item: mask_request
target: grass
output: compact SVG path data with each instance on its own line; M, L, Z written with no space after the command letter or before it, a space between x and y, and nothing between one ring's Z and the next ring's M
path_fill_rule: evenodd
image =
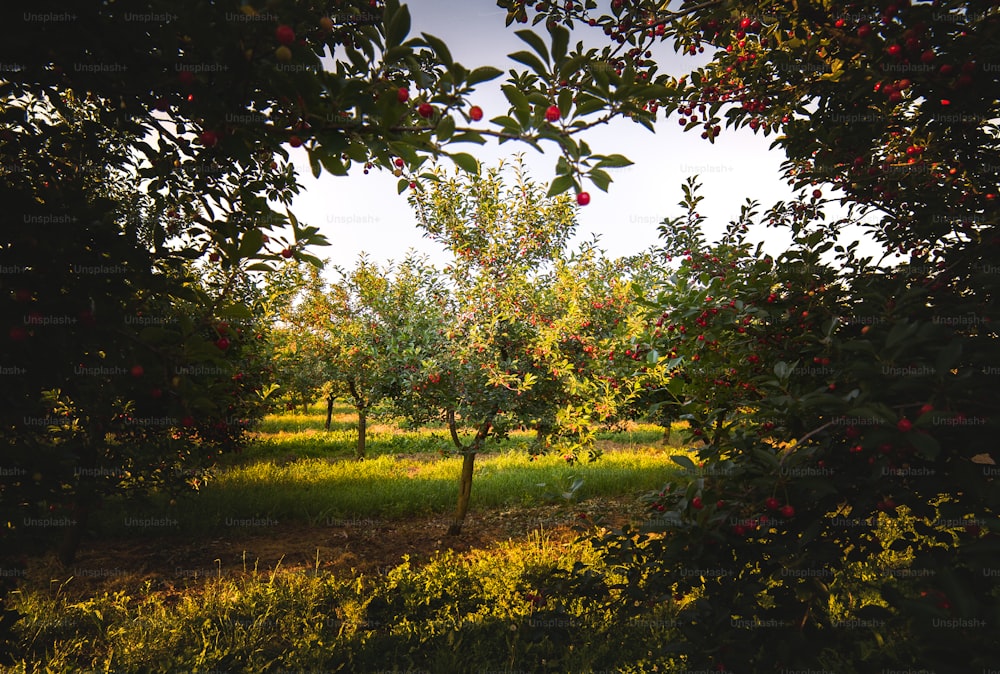
M608 671L632 673L685 671L670 650L683 636L676 620L678 603L640 605L614 586L624 580L586 540L559 542L536 530L527 537L461 553L447 550L418 565L409 562L369 575L321 570L318 548L315 569L258 571L257 567L217 577L176 590L171 584L137 580L127 589L81 597L55 583L24 586L8 594L7 605L24 616L14 627L14 672L342 671L347 672L417 671L577 672ZM198 492L170 504L165 496L155 496L143 506L109 503L99 529L103 535L126 533L125 517L168 516L195 542L226 532L246 533L244 521L321 523L324 519L407 518L417 514L447 512L454 506L461 458L440 456L442 429L406 431L388 426L373 426L371 459L354 462L350 415L342 409L330 433L322 431L323 414L268 417L249 451L228 458ZM603 434L599 442L605 454L594 463L570 463L557 454L533 458L520 449L532 439L519 433L477 458L471 509L504 509L636 494L659 488L679 470L669 455L688 452L681 447L661 445L662 429L634 424L621 432ZM846 618L865 606L881 603L873 584L891 568L906 568L906 554L887 550L881 557L850 565L830 586L844 587L830 596L832 613ZM610 584L593 590L585 573L568 584L564 573L581 561ZM881 518L878 534L888 546L901 532ZM831 671L855 672L844 657Z
M212 580L195 593L172 599L148 590L134 596L120 591L76 602L56 592L13 592L12 603L25 617L18 627L22 650L19 661L8 671L27 674L40 665L48 672L94 671L133 672L225 671L259 672L286 671L358 672L399 671L468 672L486 670L512 672L669 671L674 664L664 652L671 635L669 608L652 609L647 620L623 631L615 610L586 599L560 599L544 596L544 579L581 561L599 565L595 552L584 543L567 547L539 536L461 555L448 551L417 568L405 561L384 576L347 578L321 573L256 572L240 578Z
M448 512L456 505L461 458L447 454L455 449L441 426L409 430L383 423L373 423L368 434L368 460L355 462L356 419L350 406L336 406L330 431L323 430L326 409L310 408L306 413L271 415L264 419L251 444L243 453L222 456L214 473L193 492L173 499L157 493L142 501L110 500L96 519L95 528L103 535L157 534L158 527L134 526L135 522L154 517L178 522L172 529L199 535L247 526L272 526L288 520L313 524L344 518L399 518ZM636 496L661 487L678 467L668 457L688 450L662 444L663 430L655 425L631 424L626 430L602 433L597 444L604 454L595 462L571 464L555 453L533 458L526 451L535 434L520 430L502 441L491 443L477 459L471 503L472 510L585 500L592 497Z
M304 572L275 569L213 579L176 593L153 583L79 599L56 587L24 587L9 594L8 605L24 614L15 629L19 657L9 672L339 671L362 672L408 670L437 671L669 671L675 664L662 649L674 636L666 607L654 608L638 629L623 630L615 609L595 599L546 593L553 575L579 561L599 565L598 555L587 542L555 543L537 532L526 538L464 553L440 552L420 567L408 562L374 576L335 574L318 568ZM98 536L162 533L159 527L129 526L128 520L163 516L177 521L176 530L195 540L291 521L318 524L334 519L405 519L414 515L449 512L456 503L461 457L446 455L453 449L443 427L409 430L378 423L370 425L368 460L353 460L356 433L350 408L340 407L328 432L322 429L326 413L288 414L266 418L246 452L225 456L197 492L170 501L167 494L154 494L143 502L107 501L94 527ZM533 458L525 450L534 434L517 432L477 457L471 512L640 494L661 487L678 468L668 457L686 450L662 446L662 428L634 425L599 437L603 456L591 463L569 462L556 453Z
M450 511L455 505L461 457L426 460L383 455L366 461L301 458L282 464L262 460L235 466L218 473L194 494L183 496L173 506L166 504L166 497L154 498L144 509L122 503L109 505L103 516L103 532L120 534L128 530L127 519L170 516L184 532L201 533L230 526L236 520L263 520L266 525L288 520L317 523L329 518L366 517L397 518ZM638 452L608 451L596 462L568 464L562 457L551 455L532 458L525 453L512 452L478 457L473 485L472 508L497 508L554 502L584 500L591 497L637 495L660 487L677 467L664 452Z
M264 418L255 436L256 443L239 460L289 457L354 457L357 439L357 416L349 405L338 404L334 409L330 431L324 430L325 409L314 405L304 412L268 416ZM444 424L432 424L416 429L404 429L394 419L383 422L370 420L366 437L366 453L369 457L427 452L451 451L455 449ZM665 446L663 428L654 424L629 423L624 430L603 430L597 433L597 446L602 449L633 449L654 446L680 448L680 439L675 432ZM525 450L534 440L535 432L514 430L507 439L489 444L490 451L509 449ZM471 431L464 430L464 436L471 436ZM675 424L675 430L686 424Z

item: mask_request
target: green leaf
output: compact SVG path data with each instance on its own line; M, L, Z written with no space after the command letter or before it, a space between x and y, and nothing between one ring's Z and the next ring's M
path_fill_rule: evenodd
M525 95L517 88L511 85L503 85L502 90L508 100L515 109L519 111L530 112L530 103Z
M688 456L684 455L672 455L670 458L673 462L680 466L689 470L693 471L697 468L694 463Z
M439 140L443 142L450 140L454 133L456 126L455 120L450 115L444 115L440 120L436 129L436 133Z
M435 52L442 65L448 68L452 65L453 59L445 43L440 39L426 33L420 33L423 39Z
M552 58L557 63L563 60L566 54L570 33L564 26L556 25L549 30L552 38Z
M609 168L618 168L630 166L634 163L622 154L613 154L612 155L600 156L599 160L595 167L600 168L608 167Z
M589 96L579 95L577 100L576 115L578 117L584 116L603 109L607 106L606 102L598 98Z
M409 180L406 178L400 178L397 183L397 190L400 195L408 188L409 184Z
M509 116L498 116L491 119L491 123L502 126L505 131L513 133L520 133L521 127L517 120Z
M322 166L318 155L319 154L311 149L307 152L309 161L310 168L314 178L319 178L322 172Z
M253 317L251 310L247 306L240 304L231 304L221 307L218 311L220 317L235 319L249 319Z
M529 30L519 30L514 33L523 41L530 45L542 58L546 64L550 64L550 57L546 45L540 36Z
M591 170L588 174L589 179L598 187L603 191L607 192L612 179L605 171L596 168Z
M252 257L260 250L263 245L263 232L258 229L252 229L244 234L241 240L237 253L237 257L243 259Z
M486 143L485 138L480 134L474 131L465 131L453 136L450 142L453 143L469 142L481 145Z
M548 75L546 67L535 55L527 51L522 50L509 54L508 58L526 65L536 72L535 73L544 78Z
M574 185L574 181L572 175L561 175L553 179L546 197L552 197L561 194L572 188Z
M472 70L467 79L468 84L473 85L492 80L502 75L503 71L497 68L490 66L483 66Z
M780 467L780 463L777 457L772 452L758 448L753 448L752 451L753 455L762 463L772 470L776 470Z
M470 174L479 174L479 163L471 154L465 153L454 153L449 155L453 162L460 168Z
M403 5L392 16L387 26L386 33L386 43L388 47L393 47L401 44L409 32L411 23L409 11L407 6Z
M573 89L565 88L558 93L558 107L563 118L568 118L573 104Z
M348 175L349 171L340 158L331 154L325 152L320 155L320 160L322 165L325 170L333 175L344 176Z

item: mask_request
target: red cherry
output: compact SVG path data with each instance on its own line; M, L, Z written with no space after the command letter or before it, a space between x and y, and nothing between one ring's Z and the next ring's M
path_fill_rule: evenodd
M480 121L483 117L483 111L481 107L477 106L473 106L469 112L470 118L474 121Z
M936 53L932 50L928 49L921 54L920 59L923 64L929 64L933 63L936 58Z
M939 69L939 73L944 76L948 76L954 72L954 67L950 64L943 64Z
M590 196L588 192L584 191L579 193L578 193L576 198L578 205L583 206L587 206L590 202Z
M213 252L209 254L209 259L212 263L217 262L221 259L221 255L217 252Z
M292 45L295 41L295 33L293 29L286 25L280 25L276 28L275 35L277 41L283 45Z
M545 113L545 118L548 122L552 123L558 121L561 116L561 112L558 106L554 105L550 105L547 109Z
M216 329L219 334L227 334L229 326L228 322L221 322L217 324Z
M812 196L816 199L818 199L822 197L822 191L818 189L817 189L812 192Z
M779 512L781 516L787 519L793 517L795 514L795 510L793 506L789 505L786 505L780 508Z
M300 147L303 143L302 139L298 135L294 135L289 138L289 145L294 148Z
M777 510L780 506L780 502L776 497L771 497L765 500L765 507L769 510Z
M230 346L230 341L225 337L221 337L216 340L215 344L219 349L223 351L227 350Z
M429 103L425 102L418 105L418 114L422 117L426 118L430 118L434 113L434 107Z
M921 406L920 411L920 415L924 415L929 413L934 410L933 404L928 403Z
M203 146L208 147L214 147L218 142L218 137L216 133L210 130L206 130L201 133L199 137L199 141Z
M843 19L837 19L834 24L836 28L841 28L845 27L846 23L847 22Z
M857 36L863 39L869 37L872 33L872 27L867 24L862 24L857 30Z
M409 93L408 88L404 87L400 87L397 91L397 99L399 103L406 103L409 99Z
M405 162L402 158L396 158L394 161L395 166L399 167L403 167Z
M886 50L889 55L894 57L898 57L902 53L903 49L899 44L892 44Z
M293 255L293 251L289 248L285 248L280 252L281 256L287 259L291 258Z
M131 376L137 378L142 377L144 373L144 369L142 365L137 364L131 367L130 372Z
M739 25L742 30L746 30L748 28L752 25L752 19L745 17L740 21Z
M913 426L912 422L905 418L901 418L897 424L898 430L902 432L908 432L912 430Z
M703 508L702 498L695 496L691 501L691 505L693 509L699 510Z

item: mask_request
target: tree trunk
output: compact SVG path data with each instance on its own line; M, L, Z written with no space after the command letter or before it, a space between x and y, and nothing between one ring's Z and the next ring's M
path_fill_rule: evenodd
M366 449L366 437L367 417L366 408L362 406L358 406L358 438L356 454L359 461L365 459Z
M468 509L470 500L475 457L491 430L493 421L499 412L499 408L494 408L487 416L486 420L481 424L475 436L468 447L462 446L458 437L454 410L448 410L448 424L453 440L463 452L463 460L458 501L454 520L447 532L448 536L460 535Z
M328 396L326 401L327 405L327 409L325 425L325 430L329 431L330 429L334 404L334 396Z
M447 535L452 536L460 534L468 510L471 493L475 456L474 452L469 451L464 455L461 474L459 496L454 520L447 531Z
M365 457L366 434L367 418L366 414L367 410L367 403L365 399L361 394L353 380L349 380L347 384L358 414L358 438L356 458L362 461Z

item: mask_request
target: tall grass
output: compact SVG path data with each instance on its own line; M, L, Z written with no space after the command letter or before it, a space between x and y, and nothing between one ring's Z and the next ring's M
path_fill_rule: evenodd
M197 592L174 598L146 589L136 597L120 591L79 601L46 591L22 591L12 594L13 605L25 616L16 628L19 652L11 672L223 672L309 671L367 673L386 671L472 672L477 671L588 672L596 670L645 672L670 670L674 664L666 653L672 634L668 607L651 608L648 620L623 630L614 609L584 598L560 598L548 592L547 579L578 561L600 564L596 554L586 543L568 548L539 536L464 555L446 551L419 568L405 562L384 576L348 578L320 572L267 572L210 581Z

